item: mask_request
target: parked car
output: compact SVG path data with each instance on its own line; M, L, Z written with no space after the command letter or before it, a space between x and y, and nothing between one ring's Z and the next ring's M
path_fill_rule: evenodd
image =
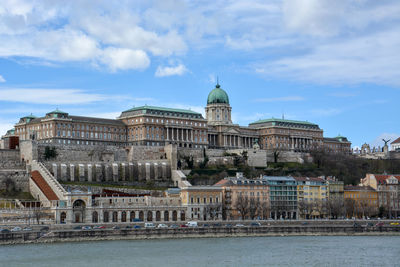
M234 226L237 227L245 227L245 225L240 223L238 223Z
M153 223L148 222L144 224L146 225L143 227L148 228L155 228L155 224Z
M399 222L391 222L390 225L399 225Z
M32 231L32 228L28 227L26 227L22 230L25 231Z
M93 228L90 226L82 226L82 230L90 230Z
M384 226L384 222L379 222L374 226L376 227L380 227Z
M251 222L250 226L255 227L259 227L262 225L258 222Z
M41 228L40 231L49 231L49 227L47 226L45 226Z
M216 227L220 227L223 225L220 223L215 223L211 226Z
M158 224L157 227L158 228L167 228L169 227L165 224L161 223L162 224Z
M113 225L112 229L116 230L121 228L118 226L114 226Z
M80 226L76 226L72 229L77 230L81 230L83 228Z
M186 228L189 227L185 224L181 224L180 227L182 228Z
M10 233L10 230L8 229L1 229L0 232L3 233Z
M138 218L135 218L131 221L136 222L142 222L142 220Z
M189 227L198 227L198 225L197 221L190 221L185 224Z
M306 222L302 222L302 225L308 225L310 223Z
M129 225L128 225L124 228L128 229L132 229L133 227Z
M105 229L105 226L94 226L93 229Z
M170 224L170 228L178 228L180 226L176 224L172 224L171 226Z
M225 227L230 228L234 226L231 224L226 224Z
M136 229L140 229L142 227L139 225L134 225L133 228Z
M21 231L22 229L22 228L17 226L13 228L12 227L11 232Z

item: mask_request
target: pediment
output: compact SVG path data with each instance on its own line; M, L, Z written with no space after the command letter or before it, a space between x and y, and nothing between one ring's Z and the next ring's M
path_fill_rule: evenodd
M240 131L234 128L230 128L228 129L223 133L230 134L240 134Z

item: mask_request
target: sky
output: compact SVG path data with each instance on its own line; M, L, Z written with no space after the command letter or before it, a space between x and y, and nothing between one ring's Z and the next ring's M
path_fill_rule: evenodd
M1 0L0 5L0 136L17 123L20 117L30 114L41 116L57 108L74 115L116 118L121 112L134 106L149 105L189 109L203 113L208 94L215 86L217 77L221 86L229 95L233 122L244 126L254 121L273 117L314 122L322 128L326 137L341 135L348 137L354 147L367 143L378 146L383 144L381 138L394 139L400 136L399 110L400 84L400 0L370 0L282 0L182 1L178 0L142 1L113 1Z

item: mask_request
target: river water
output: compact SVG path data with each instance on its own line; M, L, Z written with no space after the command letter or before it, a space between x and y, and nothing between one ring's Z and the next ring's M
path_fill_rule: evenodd
M277 266L400 266L400 236L294 236L290 237L251 237L229 238L179 239L87 242L71 243L35 244L0 246L0 266L10 267L19 266L49 266L53 267L72 266L116 267L123 266L155 266L159 267L170 266Z

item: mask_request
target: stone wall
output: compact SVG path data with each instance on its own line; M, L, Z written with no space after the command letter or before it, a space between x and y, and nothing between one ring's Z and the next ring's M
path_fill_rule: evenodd
M0 170L0 190L5 190L6 188L6 182L9 178L14 183L10 186L12 186L15 190L25 192L29 192L29 174L24 170Z
M0 150L0 169L22 169L24 165L23 164L20 159L20 151L18 150Z
M130 147L129 148L128 161L147 160L155 160L166 159L166 153L164 147L154 146L156 147L138 146L132 146Z
M62 162L85 162L100 161L104 162L123 161L127 161L128 157L128 150L115 146L102 146L98 145L94 146L90 145L76 145L54 144L37 143L36 141L27 140L21 142L20 146L21 154L21 158L25 160L29 164L32 160L36 160L40 162L45 162L45 151L46 147L54 148L57 154L56 158L51 159L51 161Z

